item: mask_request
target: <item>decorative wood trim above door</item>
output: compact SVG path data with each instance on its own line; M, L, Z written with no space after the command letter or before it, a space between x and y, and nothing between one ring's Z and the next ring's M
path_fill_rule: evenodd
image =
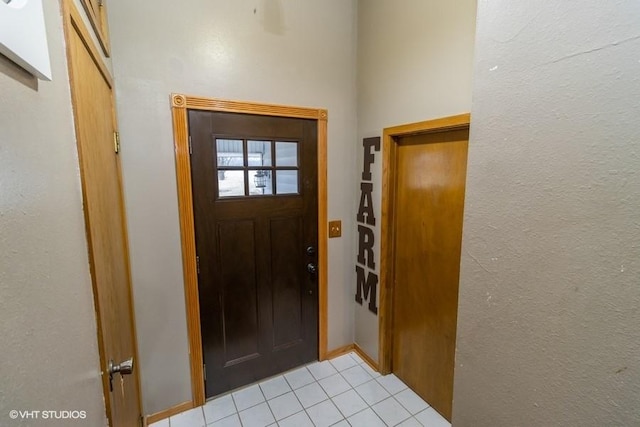
M203 361L196 259L196 250L194 226L193 200L189 151L187 110L204 110L236 113L312 119L318 121L318 236L319 300L318 304L319 314L318 335L320 360L325 360L327 353L327 291L328 253L327 180L327 110L322 109L295 107L189 96L182 94L172 94L171 99L178 193L184 282L189 340L193 407L204 404L205 400Z
M437 119L387 128L383 130L382 195L381 212L381 239L380 276L381 280L379 308L379 356L378 364L379 372L384 375L391 373L392 367L391 357L392 353L393 331L392 313L393 303L393 265L394 249L393 244L394 238L393 233L394 215L393 208L395 197L395 159L397 146L396 138L413 135L440 132L468 128L470 124L470 113Z

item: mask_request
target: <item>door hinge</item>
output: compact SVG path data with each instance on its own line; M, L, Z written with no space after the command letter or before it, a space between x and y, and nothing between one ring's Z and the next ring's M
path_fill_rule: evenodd
M207 379L206 374L207 371L206 370L206 364L203 364L203 373L204 381L208 380Z
M104 2L104 0L98 0L98 6L102 7Z
M192 152L192 139L190 135L189 137L189 153L191 156Z
M142 415L139 416L140 427L145 427L144 416Z
M200 274L200 267L199 260L199 256L196 256L196 260L197 274Z
M120 141L119 132L115 131L114 131L113 135L114 143L114 149L116 154L118 154L120 150Z

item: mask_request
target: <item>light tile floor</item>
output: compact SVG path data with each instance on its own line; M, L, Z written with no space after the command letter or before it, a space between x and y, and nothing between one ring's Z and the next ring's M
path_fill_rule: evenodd
M450 427L449 423L393 374L382 376L371 368L356 353L350 353L328 361L316 362L222 396L208 402L204 406L196 408L151 425L151 427L260 427L272 426L289 427L349 427L399 426Z

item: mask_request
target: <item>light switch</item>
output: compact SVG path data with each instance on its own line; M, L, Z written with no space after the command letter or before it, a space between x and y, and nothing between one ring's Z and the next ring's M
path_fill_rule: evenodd
M340 220L329 221L329 238L332 238L341 237L341 231L342 229Z

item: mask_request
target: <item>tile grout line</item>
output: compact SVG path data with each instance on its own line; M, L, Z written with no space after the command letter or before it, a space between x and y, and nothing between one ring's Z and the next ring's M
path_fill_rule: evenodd
M307 416L314 426L316 426L316 424L309 413L307 411L308 409L326 401L331 399L326 392L312 374L311 374L314 379L315 382L322 391L327 395L327 399L323 400L312 405L308 408L304 408L304 405L302 405L302 402L300 402L303 409L303 410Z
M286 372L284 372L260 382L253 383L240 388L234 391L229 392L228 394L231 395L234 402L234 406L236 407L236 412L240 418L240 412L235 402L235 398L233 394L249 388L255 385L259 388L262 395L265 401L246 407L241 411L245 411L261 404L262 403L267 403L268 407L268 401L265 396L260 385L262 382L277 378L277 377L282 376L291 389L292 392L294 392L293 386L291 385L285 376L286 373L289 373L303 368L306 369L309 374L315 380L315 378L307 368L310 365L317 362L313 362L306 364L296 368L293 368ZM300 387L301 388L309 384L305 384L304 386ZM278 397L277 395L273 398ZM270 411L272 409L269 407ZM223 397L224 396L218 396ZM275 420L275 415L274 418ZM249 427L251 426L246 426Z
M312 423L315 427L315 423L307 411L308 407L306 409L295 392L296 391L293 387L285 377L285 379L291 388L294 395L300 404L303 409L302 410ZM307 367L311 364L309 364L304 366L304 368L314 380L313 382L306 384L298 388L299 390L315 382L324 392L324 390L318 382L315 377L310 371ZM316 405L325 401L326 400L322 400L322 401L310 406L311 407ZM327 393L328 400L330 398ZM292 416L298 413L290 415Z
M398 404L410 414L410 417L414 417L415 415L398 400L395 396L395 395L390 396L399 403ZM428 408L426 408L422 410L426 410ZM423 411L419 411L418 413L422 412ZM399 392L395 394L399 394L400 392ZM402 392L403 391L405 390L400 391Z
M370 408L373 412L373 409L365 399L359 394L355 388L346 378L342 373L347 370L350 369L355 366L358 366L362 368L362 364L352 357L351 356L352 351L351 353L347 353L356 363L357 364L353 366L345 369L341 371L337 370L339 375L345 380L350 387L350 389L340 394L343 394L349 392L347 391L353 390L359 398L363 399L362 400L367 406L359 411L355 412L349 416L352 417ZM365 372L370 378L371 376L370 380L366 381L358 386L368 383L371 381L375 380L369 373L365 371ZM338 408L339 412L343 415L345 421L349 424L348 417L346 417L342 411ZM376 416L378 416L377 414L376 412Z
M380 384L390 395L390 396L386 398L379 402L375 403L375 405L389 399L393 399L399 404L401 408L405 409L409 415L409 417L400 421L400 423L405 421L410 418L414 418L416 416L395 397L398 394L408 389L408 387L400 391L395 394L390 393L386 388ZM370 405L371 409L381 418L377 413L373 407L373 405ZM426 410L428 408L426 408L422 410ZM422 412L423 411L419 411L418 413Z
M367 407L351 415L351 417L356 415L369 409L373 412L378 419L383 422L383 424L387 425L378 414L373 407L373 405L369 404L365 399L356 389L356 387L353 387L354 392L364 401ZM389 398L394 396L385 389L382 385L377 382L375 378L372 377L367 373L371 378L370 380L358 385L357 387L370 383L370 382L375 381L390 395ZM379 403L382 401L374 403L374 405ZM411 416L411 414L407 409L407 411ZM362 364L358 364L359 367ZM383 401L387 399L386 397Z
M278 421L275 416L269 404L269 402L266 398L266 396L264 393L264 392L260 386L261 383L256 383L257 386L264 399L264 402L269 410L277 426L278 422ZM244 426L244 425L241 419L241 425ZM253 406L257 406L259 405L255 405ZM272 424L268 424L266 425L270 425Z
M322 391L326 393L322 387L312 374L309 371L309 374L315 379L312 383L306 384L303 386L298 388L298 391L299 390L312 384L313 384L314 381L319 386ZM295 392L295 391L292 386L292 391L294 395L300 404L303 409L302 409L306 414L306 409ZM326 400L321 400L323 401L318 402L315 404L310 406L310 407L314 406L319 403L321 403L325 401ZM330 400L330 398L327 393L327 396ZM307 416L311 417L309 415L307 412Z
M372 377L372 380L379 384L390 396L374 404L374 405L380 403L385 400L388 400L389 398L393 398L399 405L409 413L410 417L401 421L402 422L403 422L410 418L414 418L415 416L405 405L396 398L396 395L404 391L409 389L410 391L410 389L405 383L405 388L395 393L395 394L391 392L378 381L376 380L379 378L385 377L381 375L380 376L376 378ZM369 404L360 393L359 394L355 387L353 387L353 389L356 393L356 394L362 398L365 402L374 412L379 418L379 416L373 407L373 405L369 405ZM419 413L429 408L431 406L427 404L427 408L423 409L424 410L417 412ZM372 381L368 381L366 382L361 384L356 387L369 383ZM358 363L358 367L359 366L367 362L362 362L364 363ZM358 412L358 413L364 411L364 408L363 410Z
M365 403L366 404L368 408L369 407L368 403L360 396L350 382L342 375L342 371L338 371L339 375L348 383L350 387L351 388L343 393L347 393L349 390L353 390L356 394L356 396L360 397ZM356 360L352 358L356 363L355 367L356 366L360 366L360 364ZM355 413L350 416L352 416L360 412L365 410L366 408L362 409L362 410ZM344 415L340 409L339 407L338 410ZM345 415L344 419L347 420L347 418Z
M396 399L401 406L406 410L413 416L415 416L416 415L412 414L411 410L404 405L400 400ZM427 409L431 407L426 401L419 396L418 396L427 406L428 407L421 410L415 414L420 413ZM409 388L408 387L397 393L395 394L399 394L407 390L411 390L412 392L414 391ZM395 397L395 395L392 396Z
M240 423L242 427L242 422L240 416L238 408L235 402L235 396L234 398L233 393L230 393L234 407L236 410L236 414L238 415L238 419L240 422Z
M337 424L344 420L348 424L350 424L347 419L343 412L336 406L331 397L322 386L318 380L311 374L315 381L323 392L326 394L328 399L331 403L337 409L339 413L342 417L342 419L331 425ZM333 365L330 360L328 360L329 364L344 381L349 385L350 389L343 392L344 394L350 390L354 388L352 386L342 374L340 370ZM315 424L306 410L308 409L326 401L327 400L322 400L322 401L310 406L309 408L305 408L304 410L311 421L315 426ZM357 364L353 366L359 366L358 361L352 358ZM329 375L327 378L331 377L333 375ZM350 358L350 353L347 353L349 356Z
M402 408L406 410L406 412L410 415L406 418L402 419L393 426L396 426L400 424L409 419L414 417L412 413L405 408L404 407L401 403L394 398L394 395L391 395L391 396L377 403L381 403L387 400L392 399L396 401L400 406ZM382 419L382 417L377 413L373 407L372 406L372 410Z
M333 401L331 396L329 394L320 383L317 379L316 382L320 388L327 395L328 399L331 403L337 409L339 414L342 416L342 420L340 420L335 423L331 424L332 425L337 424L343 420L349 424L346 418L342 412ZM341 371L332 364L330 359L328 361L330 366L336 371L336 375L338 375L352 388L351 384L342 376ZM322 401L317 403L309 407L312 407L317 405L326 401L327 400ZM328 378L334 375L330 375L322 379ZM348 392L347 389L344 393ZM356 365L358 364L356 360ZM312 418L309 416L310 420ZM313 424L313 419L312 422Z
M233 415L237 415L237 417L240 423L241 427L242 427L242 420L241 420L239 411L234 398L233 393L229 393L229 395L231 398L231 400L235 409L235 414L231 414Z
M367 403L367 405L371 406L366 400L356 389L356 387L353 387L353 389L360 398ZM374 380L372 378L372 380L364 382L364 383L358 385L357 387L359 387L363 385L367 384Z
M309 415L306 411L306 409L300 400L298 396L290 383L289 386L290 386L294 396L302 408L302 410L312 423L312 424L316 425L315 424ZM310 372L305 366L306 371L313 377L313 376ZM288 381L285 376L285 380L288 384ZM292 414L291 416L298 414L296 413L297 414ZM302 388L301 386L299 389ZM304 387L307 385L303 386Z
M298 397L293 387L289 382L283 374L282 376L291 389L291 392L298 402L299 403L302 410L283 418L283 420L294 416L295 415L299 414L301 412L305 412L306 416L310 418L305 409L304 406ZM305 365L304 368L313 378L313 376L306 367ZM276 424L279 425L279 420L276 420ZM299 389L306 386L307 385L300 387Z
M306 365L302 367L294 370L305 369L307 372L314 380L315 382L315 378L308 369L307 366L309 365ZM286 377L284 373L282 376L283 376L285 380L288 384L290 386L291 390L295 392L295 390L293 386ZM306 386L312 383L308 383L298 388L299 389ZM293 372L293 369L292 371L289 372Z
M204 405L200 405L199 407L202 417L202 421L203 419L204 423L203 427L207 427L207 423L204 412Z
M318 380L310 371L307 367L317 363L323 363L319 361L313 362L291 370L288 372L303 369L312 377L312 382L303 385L296 390L299 390L315 383L326 396L327 398L305 408L297 394L290 380L286 378L285 373L278 374L284 379L285 383L291 389L279 395L275 396L271 399L267 399L264 391L261 386L263 382L278 378L278 376L254 384L259 388L263 401L243 409L245 411L260 405L262 403L266 403L274 420L275 424L304 412L315 426L315 423L309 414L307 410L327 401L337 408L342 419L330 425L335 425L343 421L350 425L347 417L337 406L333 400L334 398L347 393L353 390L358 397L365 403L366 407L350 415L352 417L365 411L371 409L375 416L386 425L386 423L376 411L373 406L383 402L392 398L397 403L410 415L393 425L397 425L412 419L421 424L417 419L416 415L423 412L428 409L430 405L414 414L395 396L409 389L404 382L405 387L395 393L393 393L377 380L385 377L381 375L373 376L361 366L367 362L355 360L356 355L353 351L346 354L356 364L340 370L328 359L329 366L335 370L336 374L331 374ZM287 394L291 392L302 409L289 415L281 420L277 420L273 411L270 406L269 401ZM356 388L372 382L375 381L389 396L372 405L368 403L356 389ZM329 395L320 382L337 374L350 388L332 396ZM354 387L343 374L347 370L357 366L365 371L369 379L362 383ZM246 427L240 416L240 411L235 400L234 392L230 392L231 399L235 412L214 422L237 415L240 425ZM205 404L199 407L206 427L208 425L204 409ZM169 416L168 421L169 427L173 425Z

